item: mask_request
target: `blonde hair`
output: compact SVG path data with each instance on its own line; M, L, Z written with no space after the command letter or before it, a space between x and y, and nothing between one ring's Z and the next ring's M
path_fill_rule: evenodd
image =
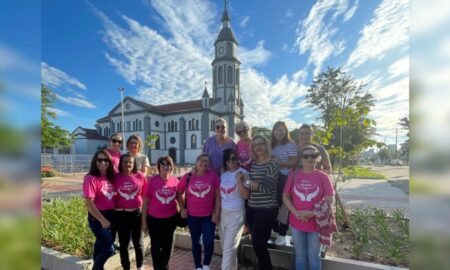
M271 157L271 146L270 142L265 136L258 134L254 136L251 141L251 151L252 159L255 160L256 160L257 156L254 150L254 143L256 139L262 139L265 145L265 150L268 156Z
M234 129L237 134L237 131L244 130L244 129L248 131L249 136L251 136L251 129L250 125L246 122L245 121L241 121L235 124L235 128Z

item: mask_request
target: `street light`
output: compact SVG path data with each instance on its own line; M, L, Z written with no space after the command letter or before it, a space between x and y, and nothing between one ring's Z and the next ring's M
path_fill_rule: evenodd
M122 140L124 141L125 139L125 129L124 114L123 97L123 93L124 89L123 87L119 87L118 90L120 91L121 95L121 105L122 123ZM126 150L126 146L124 142L122 143L123 148L123 152L124 154Z

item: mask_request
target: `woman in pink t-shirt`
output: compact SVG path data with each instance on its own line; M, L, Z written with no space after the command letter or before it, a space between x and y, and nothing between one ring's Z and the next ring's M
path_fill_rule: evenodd
M126 270L130 270L130 263L128 251L128 248L130 240L130 234L136 256L136 265L138 270L142 269L144 256L142 235L141 228L141 209L143 201L142 197L146 181L143 173L137 171L137 166L134 157L127 153L121 156L119 164L119 172L115 178L115 184L117 195L115 198L116 205L115 214L120 247L119 247L122 268Z
M244 121L240 121L242 122L238 122L235 126L235 131L238 136L239 136L239 140L237 143L236 148L239 165L247 171L249 171L251 167L252 160L251 155L251 129L249 125L249 124Z
M151 241L151 254L154 269L168 269L169 262L173 247L174 233L176 228L177 214L177 210L176 190L179 180L172 174L173 166L173 161L171 157L167 156L162 156L157 161L157 169L159 174L154 176L149 179L144 195L144 200L142 210L142 231L148 230Z
M114 253L114 236L113 232L114 222L114 215L113 211L115 206L114 199L115 190L113 185L114 173L111 157L106 150L100 150L95 153L91 162L88 174L85 176L83 184L83 195L88 213L88 223L96 239L94 246L93 259L94 264L92 269L102 269L107 260Z
M212 258L214 247L214 240L215 224L220 220L220 182L217 173L213 170L209 170L209 158L207 154L203 153L197 157L194 169L189 173L185 174L180 181L177 187L178 202L181 207L180 217L187 218L188 226L190 231L192 244L192 252L196 269L209 270L209 265ZM200 235L203 237L204 255L203 263L202 265L201 254ZM184 194L186 194L187 204L185 209L185 203Z
M109 148L107 150L111 157L115 173L119 172L118 168L121 155L120 147L121 148L122 147L123 139L121 134L119 133L114 133L110 138L109 142L110 144Z
M315 168L319 155L318 149L313 146L307 146L300 151L299 155L301 159L302 168L291 172L289 176L283 191L283 202L288 208L290 212L289 217L289 223L291 230L295 251L295 262L296 270L310 269L311 270L321 270L319 230L314 214L314 205L324 200L328 200L332 204L334 193L333 186L327 174Z

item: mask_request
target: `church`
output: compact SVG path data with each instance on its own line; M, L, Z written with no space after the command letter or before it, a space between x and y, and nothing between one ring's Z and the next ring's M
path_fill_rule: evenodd
M96 145L108 143L107 138L114 133L124 133L124 143L131 134L137 134L144 140L149 135L156 135L157 139L151 150L148 146L143 146L143 153L148 155L151 163L155 163L160 156L170 155L176 164L194 163L197 155L201 153L203 145L208 137L214 134L215 119L222 118L228 121L228 135L234 138L234 124L244 119L244 105L241 97L240 86L240 62L236 55L238 44L231 28L229 16L226 5L221 20L222 25L214 45L214 58L212 62L212 98L208 92L206 84L202 95L200 99L163 105L154 105L143 102L128 96L123 99L124 125L122 125L122 109L120 101L106 116L96 120L95 130L78 127L72 134L75 138L72 150L75 154L81 154L86 151L91 154L96 151Z

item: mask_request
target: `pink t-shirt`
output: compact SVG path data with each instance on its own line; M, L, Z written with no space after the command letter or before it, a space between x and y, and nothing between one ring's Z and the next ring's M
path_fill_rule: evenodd
M86 175L84 178L83 187L83 197L88 198L94 198L94 203L99 210L109 210L115 208L115 204L114 200L115 190L114 185L104 176L98 177L90 175Z
M293 204L297 210L314 210L314 204L321 201L326 195L334 195L334 190L332 184L328 175L319 170L315 170L309 173L305 173L301 170L297 170L290 173L284 188L283 192L291 195ZM291 214L289 214L289 224L296 229L306 232L318 232L318 227L315 218L313 217L306 222L301 221Z
M117 195L115 199L116 204L116 208L125 208L129 209L136 208L140 208L142 205L142 197L146 182L145 177L142 172L134 173L128 175L124 175L120 173L115 175L115 180L114 185L117 191Z
M112 149L107 149L107 151L111 156L112 161L115 174L119 172L118 168L120 160L121 154L121 152L120 151L116 151Z
M149 198L149 204L147 214L153 217L158 218L165 218L173 216L177 213L176 189L179 181L176 176L169 176L167 180L165 180L159 175L151 177L148 181L147 186L143 196Z
M250 170L251 166L251 146L244 141L243 140L239 140L236 147L239 163L240 163L242 168L243 168L248 171ZM249 163L243 167L242 164L245 162Z
M189 186L186 188L188 173L183 176L180 181L177 187L177 191L182 193L186 192L187 200L187 206L188 214L192 216L201 217L208 216L212 214L214 208L215 198L215 192L219 189L220 183L219 177L216 172L212 170L207 170L203 176L198 176L193 173L192 174L189 182Z

